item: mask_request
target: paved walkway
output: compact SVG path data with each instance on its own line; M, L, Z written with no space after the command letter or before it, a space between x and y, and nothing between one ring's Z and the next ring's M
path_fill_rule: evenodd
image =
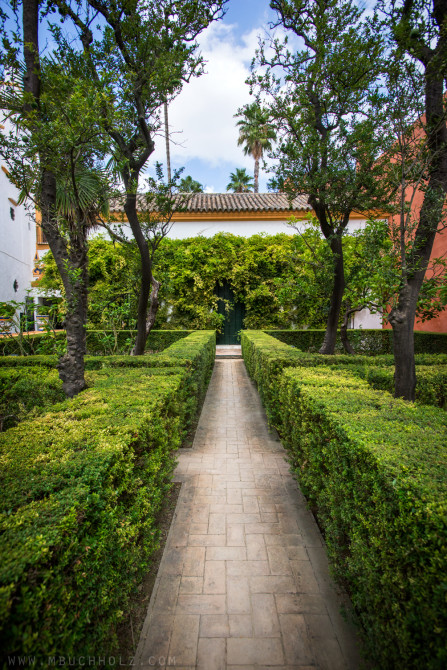
M342 601L329 577L325 551L319 531L288 468L280 442L269 432L257 392L247 374L242 360L230 359L216 362L192 449L181 451L175 479L184 482L136 655L135 665L212 670L218 669L247 670L251 668L356 669L360 667L354 632L339 614Z

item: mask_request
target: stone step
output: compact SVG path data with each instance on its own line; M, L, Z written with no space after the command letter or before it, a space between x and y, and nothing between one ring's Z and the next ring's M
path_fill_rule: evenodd
M216 345L216 359L242 359L241 347L240 345Z

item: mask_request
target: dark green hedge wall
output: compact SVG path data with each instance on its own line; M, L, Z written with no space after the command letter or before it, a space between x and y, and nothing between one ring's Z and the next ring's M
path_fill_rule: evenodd
M317 516L323 529L334 574L348 588L364 637L369 659L373 667L389 670L441 670L447 666L446 632L447 628L447 419L444 411L433 407L419 406L395 399L388 393L372 389L358 374L359 367L318 365L324 357L304 354L259 331L245 331L242 338L242 350L249 372L258 385L270 419L278 429L291 458L293 470ZM374 374L374 357L370 358L366 373Z
M124 330L117 331L116 335L111 331L98 331L88 330L86 335L87 353L91 355L106 354L129 353L137 331ZM55 353L55 342L53 337L43 333L39 334L24 334L23 345L26 355L49 355ZM146 346L146 350L162 351L178 340L195 331L187 330L153 330L149 335ZM0 356L15 355L20 355L21 351L17 337L2 337L0 339ZM62 345L65 340L65 332L58 331L55 338L58 345Z
M52 412L33 420L26 421L0 435L0 641L1 657L32 655L38 664L46 666L49 656L104 655L110 648L111 630L125 610L129 595L141 578L158 543L157 514L171 483L175 449L179 446L206 388L211 373L215 351L215 332L196 332L175 343L159 357L160 366L133 368L102 368L88 374L93 385L73 399L57 405Z
M357 329L348 331L349 340L357 354L380 355L393 353L393 336L391 330L383 329ZM265 332L287 344L307 352L317 352L323 341L325 331L321 329L310 329L308 330L266 330ZM442 353L447 354L447 334L421 331L415 331L414 335L415 341L415 353L419 354ZM336 352L343 352L343 347L338 336L336 348Z

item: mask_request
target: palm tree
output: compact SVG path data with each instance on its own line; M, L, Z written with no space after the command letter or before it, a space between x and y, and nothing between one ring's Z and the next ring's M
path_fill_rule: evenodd
M243 145L244 154L253 156L255 162L254 177L254 192L258 194L259 188L259 164L264 152L272 149L272 140L276 140L276 133L274 127L269 121L269 115L268 110L262 108L256 101L245 106L236 116L242 117L236 124L240 127L238 143L238 146Z
M203 185L188 175L181 180L179 186L179 191L182 193L203 193Z
M230 173L230 181L226 188L227 192L231 190L236 193L249 192L253 186L252 177L247 173L245 168L236 168L236 170L234 173Z

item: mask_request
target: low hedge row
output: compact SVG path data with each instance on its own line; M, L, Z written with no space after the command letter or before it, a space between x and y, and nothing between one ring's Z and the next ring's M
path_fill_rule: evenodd
M118 331L115 335L114 331L99 331L87 330L86 337L87 354L92 355L103 354L103 355L119 353L128 355L136 335L136 331L126 330ZM61 346L65 340L65 332L58 331L54 337L45 333L24 334L22 344L26 355L52 355L55 350L55 340ZM183 338L193 331L183 330L152 330L147 339L146 349L151 350L162 351L178 340ZM0 356L21 355L20 343L17 337L9 337L1 336L0 341Z
M15 425L28 416L31 412L36 413L48 408L52 405L65 399L65 395L62 388L62 383L59 378L56 370L50 370L40 367L28 367L23 369L16 368L0 368L0 431L4 431Z
M293 470L318 517L325 534L330 559L336 577L347 586L364 634L369 656L375 666L386 669L423 668L438 670L447 666L447 648L445 644L447 625L446 585L447 581L447 429L445 413L436 408L416 406L393 398L387 393L373 389L350 368L295 366L284 370L285 352L279 351L280 366L275 367L272 346L266 334L244 332L242 342L249 370L267 399L269 411L291 456Z
M372 355L379 354L393 354L393 337L392 330L386 329L354 329L348 331L349 340L356 353ZM266 332L287 344L307 352L317 352L322 345L325 332L323 329L310 329L308 330L267 330ZM415 353L425 354L447 354L447 334L421 331L415 331L414 335L415 347ZM343 352L343 347L338 336L336 347L338 353Z
M55 407L52 412L32 421L26 421L0 435L0 649L8 656L32 655L38 664L46 665L50 656L85 655L104 656L109 649L111 627L120 619L130 593L146 568L158 541L156 517L171 482L175 450L180 444L211 373L215 344L215 332L197 332L174 345L172 360L177 367L106 368L93 372L94 385L74 398Z
M447 409L447 365L442 365L434 366L416 365L416 372L417 383L416 390L416 403L431 405ZM352 372L367 381L373 388L386 391L392 394L394 393L394 375L393 371L390 367L372 366L351 366Z
M282 414L281 432L285 446L290 452L295 473L324 530L329 557L336 578L348 587L356 613L361 623L369 657L377 667L388 669L441 669L447 667L447 606L446 595L447 573L447 428L444 413L434 408L416 407L368 387L367 383L348 373L326 369L299 368L285 370L279 383L278 398Z
M376 367L392 367L394 363L393 355L358 355L354 356L346 354L324 355L309 353L290 346L263 331L243 331L241 340L243 357L249 373L256 382L270 422L276 424L281 419L271 400L272 388L272 382L279 377L283 369L289 367L348 366L354 370L365 369L364 375L370 374L365 371L371 367L371 381ZM416 354L416 366L447 366L447 354ZM393 374L390 368L391 380Z

